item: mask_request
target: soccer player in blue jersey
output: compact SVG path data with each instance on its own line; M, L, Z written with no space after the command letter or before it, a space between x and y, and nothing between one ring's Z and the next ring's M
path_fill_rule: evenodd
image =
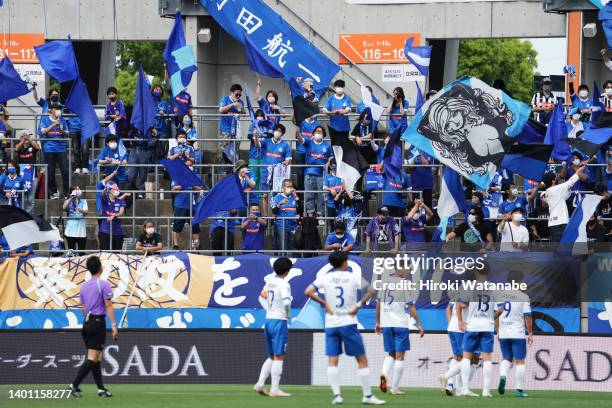
M338 363L340 354L344 352L348 355L356 358L359 369L358 374L363 393L362 403L368 405L382 405L386 402L371 394L370 373L362 338L358 330L356 314L359 309L374 293L373 289L366 285L365 292L361 300L357 301L357 291L362 288L362 282L360 274L349 271L348 256L345 252L335 251L328 258L333 270L321 275L306 289L305 294L326 309L325 328L326 355L330 358L327 370L328 379L334 395L333 405L343 404L343 398L340 391ZM317 292L325 294L325 300L320 297Z
M268 277L260 296L260 302L266 311L266 318L264 332L266 351L269 357L262 366L258 380L253 390L264 396L279 397L287 397L291 395L280 390L279 385L283 367L283 362L288 340L288 329L287 322L290 315L292 298L290 284L286 279L292 267L292 262L287 258L278 258L273 265L275 276ZM269 375L271 378L271 386L269 394L265 388L265 383Z

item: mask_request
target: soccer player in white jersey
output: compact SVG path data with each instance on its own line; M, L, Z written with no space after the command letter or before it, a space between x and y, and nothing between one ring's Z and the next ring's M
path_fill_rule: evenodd
M358 322L356 316L358 310L375 292L366 284L364 289L367 289L361 300L357 301L357 291L362 288L361 277L349 270L348 261L348 255L344 252L336 251L329 255L328 259L333 269L325 274L321 274L304 292L307 296L320 304L326 309L325 324L325 347L329 362L327 371L328 379L334 395L332 405L343 404L343 399L340 391L338 367L339 356L343 351L348 355L356 358L359 369L358 374L363 393L362 403L369 405L381 405L386 403L371 394L370 373L362 338L357 327ZM325 300L320 297L317 292L324 294Z
M527 397L528 395L524 391L524 385L526 373L525 364L525 359L527 351L527 344L531 345L533 341L533 323L531 315L531 309L528 296L521 291L508 297L512 299L498 304L498 337L503 359L500 366L500 375L498 387L498 391L502 396L505 392L506 379L513 360L515 365L516 397ZM523 275L521 271L515 270L508 273L508 282L514 281L518 283L522 281ZM527 338L525 338L525 331L527 331Z
M292 267L292 262L287 258L283 257L276 260L273 265L276 275L268 279L260 295L260 302L266 311L266 318L264 332L266 351L269 357L262 366L258 382L254 385L254 390L264 396L277 397L287 397L291 395L280 390L279 385L283 367L283 362L288 340L288 329L287 322L290 314L292 298L290 285L286 279ZM271 386L269 394L265 387L265 382L271 375Z
M459 329L464 331L463 344L463 358L461 362L461 368L462 390L459 395L472 397L479 396L469 390L470 365L472 357L476 351L480 350L483 363L483 380L482 397L492 397L490 390L490 384L492 372L492 366L491 355L493 351L494 341L495 320L497 312L495 305L491 300L492 293L484 291L474 291L469 294L467 301L463 301L458 305L457 314ZM485 282L489 271L488 263L481 269L473 269L477 281Z
M410 319L406 311L406 305L417 326L420 336L423 337L424 333L417 311L408 291L404 290L392 290L386 289L379 294L376 309L376 321L375 332L383 335L384 350L388 355L383 362L382 372L380 378L380 390L387 393L388 383L392 383L390 393L394 395L406 394L398 388L403 374L405 353L410 350L409 331ZM384 283L398 283L405 278L408 271L404 269L396 269L393 275L387 278ZM393 375L389 374L392 370Z

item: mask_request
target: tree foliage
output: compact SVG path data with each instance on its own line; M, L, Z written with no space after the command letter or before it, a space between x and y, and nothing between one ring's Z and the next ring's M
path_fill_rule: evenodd
M138 72L140 65L142 65L145 72L149 75L153 75L158 78L163 79L164 69L163 62L164 64L163 53L165 45L163 42L148 42L126 41L119 41L117 47L117 69L121 71Z
M534 71L537 66L537 53L530 42L517 39L477 39L473 40L461 40L459 50L458 77L466 75L476 77L491 85L498 78L504 80L507 89L515 99L526 102L530 101L532 94L532 83Z

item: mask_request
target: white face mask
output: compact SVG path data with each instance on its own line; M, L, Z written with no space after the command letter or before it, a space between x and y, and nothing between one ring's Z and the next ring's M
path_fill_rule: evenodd
M412 217L412 219L416 221L417 220L419 220L420 216L420 214L419 213L415 213Z
M291 187L287 187L285 188L284 189L285 195L289 195L291 194L293 189Z
M573 120L576 121L580 120L581 116L581 114L577 113L575 114L573 114L572 117Z
M579 97L583 99L586 99L587 98L589 94L587 90L583 90L579 91Z
M336 94L341 95L345 94L344 93L344 88L342 87L336 87L335 90Z
M118 197L120 195L120 191L118 190L112 190L112 192L111 192L114 197Z
M108 146L111 150L113 150L117 149L117 143L109 143Z
M475 197L474 197L471 199L471 203L474 205L479 205L480 203L480 202L479 198Z
M476 221L476 216L472 214L471 214L469 215L468 216L468 222L473 223Z
M269 104L275 104L276 101L274 97L269 97L267 100Z
M178 144L180 145L185 144L186 140L182 138L180 139L178 139Z
M514 213L516 214L512 214L512 220L515 221L521 221L522 219L522 215L519 213Z
M337 234L336 232L335 237L338 239L342 239L344 236L344 234Z
M274 135L274 139L276 140L280 140L282 136L282 132L278 131L275 131L273 135Z
M316 142L321 142L323 139L323 135L318 133L317 132L314 136L315 143Z
M514 196L518 196L518 189L515 188L511 190L511 194Z
M573 165L578 166L580 164L580 160L576 159L575 158L572 162Z
M607 96L612 97L612 88L606 88L605 93Z
M82 193L80 190L73 190L71 193L71 195L73 195L77 197L81 197Z
M146 228L145 231L148 235L152 235L155 231L156 230L152 227L148 227L150 228Z

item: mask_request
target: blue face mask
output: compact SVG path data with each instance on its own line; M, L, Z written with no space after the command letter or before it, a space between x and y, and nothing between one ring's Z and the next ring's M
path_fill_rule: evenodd
M162 96L162 92L160 91L154 91L153 94L154 97L159 98Z
M191 119L185 119L184 121L184 125L188 125L187 126L191 125L192 122Z
M8 173L11 174L16 174L16 168L12 167L11 167L9 168L8 169Z
M332 165L331 168L332 171L336 171L337 167L336 165Z
M258 211L254 212L252 212L252 214L258 217L260 216L260 212Z

